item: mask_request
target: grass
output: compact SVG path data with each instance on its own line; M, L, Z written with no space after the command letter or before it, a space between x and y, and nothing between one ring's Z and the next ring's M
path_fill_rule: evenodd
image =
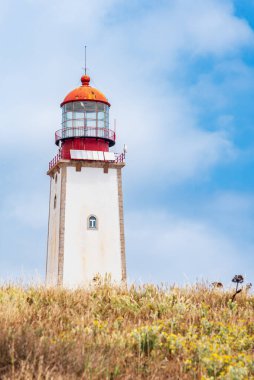
M233 380L254 379L254 298L243 291L234 302L230 299L233 294L199 285L191 288L166 288L150 285L126 288L105 284L89 290L79 290L73 291L61 289L30 288L26 289L13 286L1 286L0 291L0 379L110 379L151 379L155 380L172 379L228 379Z

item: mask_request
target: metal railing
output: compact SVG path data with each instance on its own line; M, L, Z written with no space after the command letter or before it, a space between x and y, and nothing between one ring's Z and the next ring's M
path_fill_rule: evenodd
M62 157L61 155L61 151L59 150L58 154L49 162L49 170L51 170L59 161ZM125 153L115 153L115 163L124 163L125 161Z
M60 149L58 153L49 163L49 170L56 165L61 158L61 152Z
M122 153L115 153L115 162L117 163L121 163L125 162L125 154L124 152Z
M69 128L64 128L57 131L56 130L55 137L55 142L58 146L60 140L62 140L70 138L75 138L82 137L84 138L89 137L100 138L105 139L109 141L109 146L113 146L115 143L115 132L107 128L85 127L71 127Z

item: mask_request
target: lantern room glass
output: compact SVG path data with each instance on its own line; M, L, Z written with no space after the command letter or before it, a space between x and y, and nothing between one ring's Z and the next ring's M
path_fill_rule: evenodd
M65 104L62 108L62 128L64 129L69 128L88 127L103 129L109 129L109 106L103 103L98 102L86 101L78 101Z

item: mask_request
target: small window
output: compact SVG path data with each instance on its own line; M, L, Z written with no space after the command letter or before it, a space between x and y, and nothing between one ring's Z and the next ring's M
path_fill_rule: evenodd
M57 173L55 176L55 183L57 183Z
M91 215L88 219L88 228L91 229L97 229L97 219L96 217L92 215L92 217Z
M57 198L55 194L54 201L54 210L56 208Z

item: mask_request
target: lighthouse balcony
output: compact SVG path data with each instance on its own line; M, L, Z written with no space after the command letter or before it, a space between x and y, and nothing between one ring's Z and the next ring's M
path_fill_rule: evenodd
M101 161L114 163L119 164L124 164L125 162L125 151L121 153L108 152L96 151L73 150L72 150L71 153L71 158L72 160L93 161ZM63 159L61 150L59 148L59 150L57 154L49 163L49 171L54 167Z
M83 127L75 127L63 128L55 132L55 141L56 145L59 145L59 142L63 140L75 138L95 138L102 139L108 141L110 147L114 145L115 145L115 133L114 131L107 128L90 127L86 126L81 126Z

